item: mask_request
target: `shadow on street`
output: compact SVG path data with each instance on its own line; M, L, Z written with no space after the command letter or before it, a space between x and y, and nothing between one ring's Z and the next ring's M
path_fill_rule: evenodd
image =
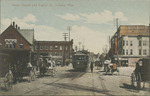
M61 83L52 83L54 84L50 83L46 83L44 84L49 85L61 88L66 89L77 91L82 91L80 90L86 91L90 91L104 94L112 96L115 96L108 93L110 91L106 90L100 89L87 86L86 86L75 84Z

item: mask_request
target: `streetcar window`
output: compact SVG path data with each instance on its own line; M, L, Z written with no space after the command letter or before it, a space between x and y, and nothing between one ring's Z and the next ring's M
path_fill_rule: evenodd
M73 59L80 60L86 60L86 57L84 56L77 56Z

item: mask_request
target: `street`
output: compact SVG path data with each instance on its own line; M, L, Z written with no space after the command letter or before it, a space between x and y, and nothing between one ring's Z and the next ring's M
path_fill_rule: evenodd
M37 77L35 81L28 82L25 77L23 81L14 85L11 91L5 91L2 87L4 86L1 86L0 93L0 95L66 95L91 95L91 96L98 95L143 95L147 95L149 94L148 83L146 83L145 89L140 90L136 90L135 88L131 86L130 80L131 73L133 72L134 68L135 67L120 67L119 69L120 71L118 76L117 73L113 75L105 75L105 72L103 72L103 68L99 69L98 70L95 66L94 68L94 72L92 74L89 69L85 72L74 70L71 65L63 67L56 67L57 73L56 71L56 76L49 76L47 75L43 77Z

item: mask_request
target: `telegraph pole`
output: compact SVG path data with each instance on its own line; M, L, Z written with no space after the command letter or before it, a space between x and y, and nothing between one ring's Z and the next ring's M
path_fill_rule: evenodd
M69 36L69 42L70 40L70 36L71 26L68 26Z
M70 38L70 34L71 26L68 26L69 34L69 64L70 62L70 51L71 47L70 49L71 45Z
M68 34L69 33L63 33L64 39L65 40L64 45L64 46L63 50L64 48L63 53L63 65L65 65L66 55L66 41Z

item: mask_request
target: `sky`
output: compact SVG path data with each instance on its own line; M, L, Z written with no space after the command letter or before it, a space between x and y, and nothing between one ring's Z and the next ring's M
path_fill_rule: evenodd
M63 41L64 39L63 33L69 33L68 27L70 26L71 27L70 34L70 38L73 39L73 47L78 46L79 49L79 42L81 43L80 48L81 50L83 45L84 45L84 49L85 49L91 52L98 53L102 53L104 49L109 49L109 37L112 37L116 31L116 23L115 21L117 17L118 19L118 25L144 25L148 26L149 22L149 13L150 9L149 5L150 0L0 0L1 7L0 12L0 29L1 27L0 33L1 33L14 21L22 29L34 29L35 36L34 36L36 40L45 41Z

